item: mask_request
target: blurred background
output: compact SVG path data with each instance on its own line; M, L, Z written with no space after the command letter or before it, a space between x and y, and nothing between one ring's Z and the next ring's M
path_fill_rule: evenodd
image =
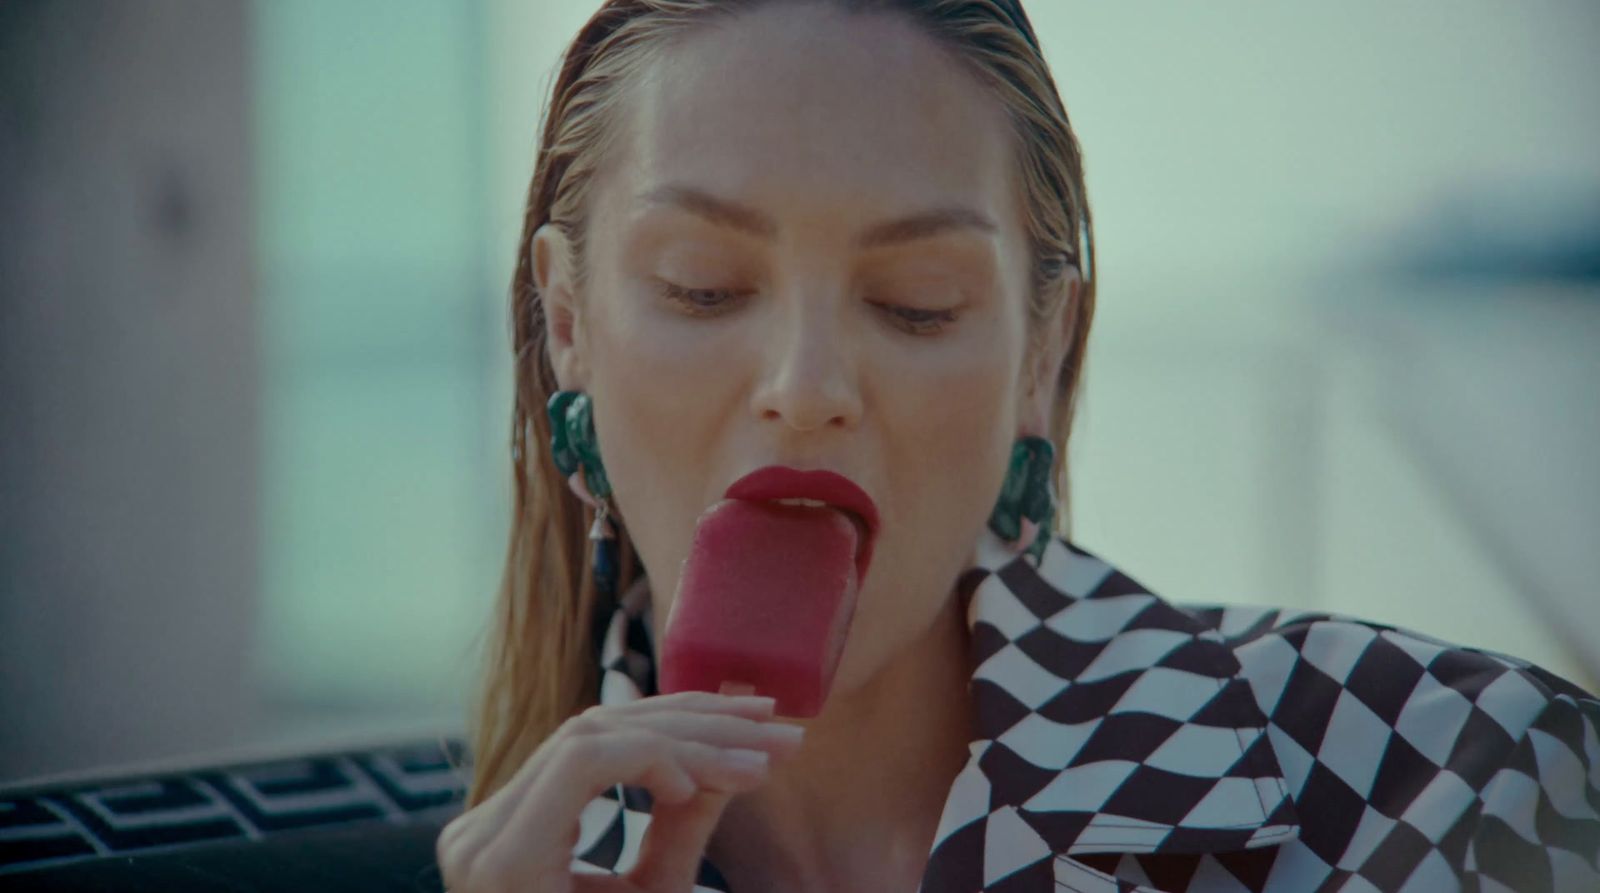
M541 106L560 52L595 4L586 0L4 0L0 21L0 780L460 731L506 537L510 384L504 305ZM1255 602L1349 613L1528 658L1593 689L1600 673L1600 6L1590 0L1172 4L1161 7L1035 0L1029 8L1085 149L1100 244L1101 292L1072 464L1072 537L1175 602Z

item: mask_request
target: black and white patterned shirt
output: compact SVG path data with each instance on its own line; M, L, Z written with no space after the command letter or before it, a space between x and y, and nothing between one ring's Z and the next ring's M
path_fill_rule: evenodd
M1600 891L1600 700L1527 661L1347 617L1251 607L1173 606L1095 556L1064 539L1052 540L1037 567L986 532L978 565L961 579L971 633L973 699L979 724L968 762L951 784L921 886L922 893L1065 890L1069 893L1308 893L1312 891L1490 891L1589 893ZM625 871L633 865L651 816L645 790L620 785L591 802L583 814L574 867L581 871ZM603 643L602 703L621 703L656 692L648 593L643 580L623 597ZM729 890L715 866L703 861L697 892Z

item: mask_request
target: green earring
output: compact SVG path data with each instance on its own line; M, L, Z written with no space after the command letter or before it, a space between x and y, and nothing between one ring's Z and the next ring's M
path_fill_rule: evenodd
M549 400L546 407L551 429L551 449L553 461L575 495L595 509L595 518L587 537L594 543L592 570L596 588L607 600L615 597L618 570L617 531L611 519L610 495L612 491L601 460L593 422L592 399L579 391L557 391ZM602 611L596 614L596 642L609 618Z
M605 500L612 492L601 460L593 423L592 400L587 394L577 391L557 391L549 400L547 407L551 428L551 448L554 461L563 476L570 476L582 469L584 483L596 500Z
M998 500L989 520L989 528L1007 542L1015 542L1024 536L1026 520L1037 526L1037 532L1026 551L1037 561L1041 559L1045 546L1053 535L1057 505L1052 482L1052 468L1055 456L1055 446L1047 439L1036 436L1024 436L1016 441Z

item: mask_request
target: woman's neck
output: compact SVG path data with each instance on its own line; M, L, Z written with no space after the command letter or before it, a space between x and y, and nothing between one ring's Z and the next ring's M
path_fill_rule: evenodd
M968 692L968 636L960 600L952 595L928 630L862 688L830 699L827 712L808 726L805 745L795 758L776 768L764 788L732 800L707 851L735 891L837 890L915 891L919 884L950 784L965 763L974 726Z

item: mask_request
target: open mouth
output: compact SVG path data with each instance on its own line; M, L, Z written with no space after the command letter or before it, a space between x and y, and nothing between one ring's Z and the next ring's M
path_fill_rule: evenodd
M831 508L846 516L854 525L857 530L858 542L861 546L865 546L871 537L871 529L859 513L844 507L834 506L822 500L798 497L770 500L776 504L803 506L822 508Z

